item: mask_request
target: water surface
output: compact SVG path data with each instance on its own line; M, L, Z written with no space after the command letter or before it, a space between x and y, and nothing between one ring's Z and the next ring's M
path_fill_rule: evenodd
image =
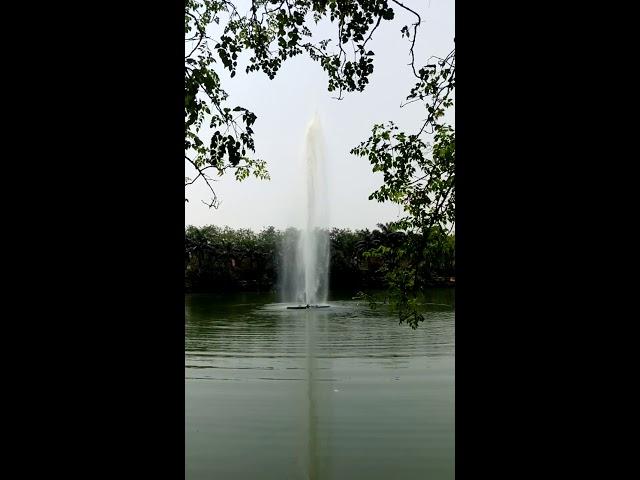
M433 290L425 301L425 321L416 331L401 324L383 308L372 311L367 306L348 299L330 298L331 308L319 310L287 310L270 295L186 295L185 373L186 381L186 476L187 480L212 479L408 479L454 479L454 325L453 290Z

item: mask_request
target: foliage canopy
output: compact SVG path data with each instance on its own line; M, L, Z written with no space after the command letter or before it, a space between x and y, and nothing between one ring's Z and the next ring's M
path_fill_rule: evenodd
M382 21L394 19L394 12L387 0L251 0L248 12L241 14L234 2L223 0L187 0L185 14L185 158L195 169L197 177L184 179L187 186L201 178L206 182L213 196L209 205L215 207L219 203L206 171L212 169L219 175L232 170L239 181L252 174L263 179L269 178L265 162L252 156L255 151L253 132L256 115L245 107L228 105L228 96L222 87L217 69L225 68L233 78L239 70L239 56L244 52L249 56L245 73L262 71L272 80L286 59L305 53L313 60L319 63L328 76L328 91L338 91L336 98L342 98L343 92L363 91L374 69L373 61L374 53L366 47ZM313 41L311 28L324 18L337 28L336 38ZM217 25L221 33L217 38L212 37L209 26ZM204 125L212 131L211 138L206 140Z

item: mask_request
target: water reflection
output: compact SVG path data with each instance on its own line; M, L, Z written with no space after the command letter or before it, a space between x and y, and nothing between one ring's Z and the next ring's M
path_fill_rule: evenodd
M213 296L209 295L190 295L186 297L185 365L187 434L186 449L186 479L215 478L303 478L324 479L453 478L454 311L452 293L435 292L430 301L441 305L426 305L425 323L416 331L400 325L383 310L373 311L348 299L330 300L331 308L326 310L287 310L270 295Z

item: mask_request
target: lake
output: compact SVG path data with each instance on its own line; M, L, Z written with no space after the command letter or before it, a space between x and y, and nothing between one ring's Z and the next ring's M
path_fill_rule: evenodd
M415 330L400 324L383 306L372 311L367 305L337 294L330 297L328 309L288 310L270 294L241 294L225 295L191 294L185 296L185 412L186 420L185 479L324 479L347 480L404 479L454 480L454 443L455 298L453 289L435 289L426 293L424 322Z

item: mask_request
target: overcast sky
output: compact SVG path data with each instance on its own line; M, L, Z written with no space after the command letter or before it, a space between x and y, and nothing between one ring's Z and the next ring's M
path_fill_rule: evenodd
M368 200L368 195L381 185L381 177L372 173L367 159L349 155L350 149L368 138L373 124L392 120L408 133L417 131L424 116L424 107L418 103L403 108L399 107L416 81L408 65L410 58L408 40L401 37L400 28L414 22L414 16L394 4L395 20L382 23L368 44L375 53L374 71L364 92L346 92L344 100L338 101L331 98L334 94L327 91L327 76L318 64L303 55L286 61L272 81L261 72L245 74L243 65L239 62L238 74L231 80L225 71L221 76L224 88L229 94L229 104L246 107L257 115L255 126L256 157L266 160L271 179L267 181L251 178L239 183L230 175L221 177L213 184L221 202L219 209L210 209L200 201L211 198L205 184L200 182L186 188L185 225L215 225L258 230L271 225L277 228L285 228L295 224L300 206L295 200L298 166L303 155L305 130L314 113L319 115L324 137L328 195L325 212L332 226L348 228L372 228L377 224L397 219L403 213L398 206ZM417 11L422 18L415 49L417 66L430 55L445 56L453 47L455 17L454 0L406 0L404 4ZM333 38L337 35L332 29L320 38ZM192 170L185 167L185 175L193 177Z

